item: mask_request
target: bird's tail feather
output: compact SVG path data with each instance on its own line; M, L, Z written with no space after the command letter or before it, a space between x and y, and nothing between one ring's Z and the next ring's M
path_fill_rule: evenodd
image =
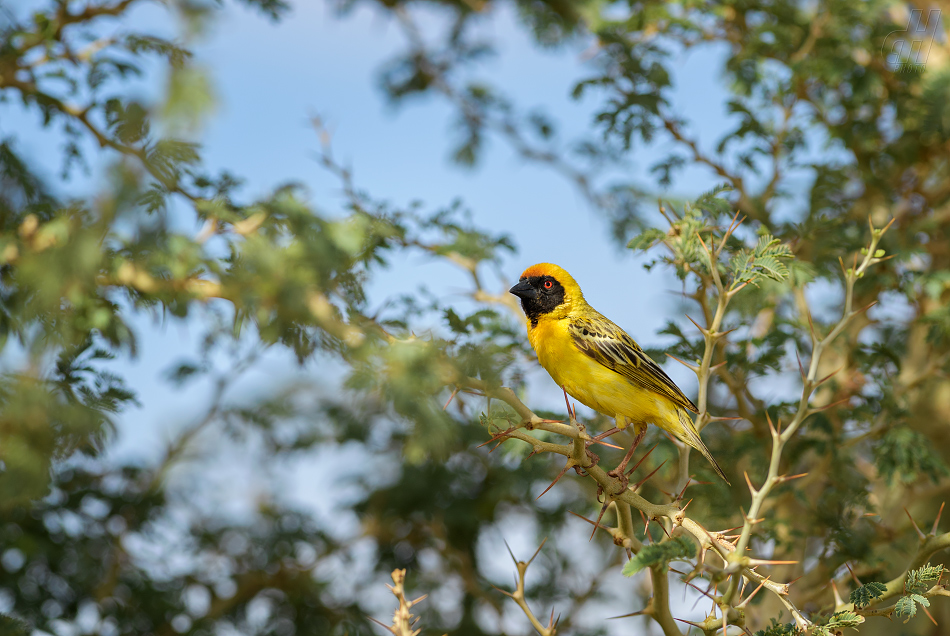
M679 410L678 414L680 421L682 433L681 440L688 445L697 450L705 457L712 466L716 472L726 483L731 485L724 472L703 442L699 434L696 430L692 420L685 410Z

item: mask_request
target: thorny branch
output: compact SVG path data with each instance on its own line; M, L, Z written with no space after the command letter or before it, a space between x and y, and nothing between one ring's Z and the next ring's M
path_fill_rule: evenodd
M454 387L453 395L459 391L471 392L500 400L512 408L520 419L519 424L494 434L491 441L501 443L509 439L519 439L532 446L532 454L547 452L559 454L567 458L562 475L570 468L595 480L605 497L603 512L611 507L617 515L617 527L601 525L600 519L592 523L610 534L615 544L632 554L642 550L642 543L634 536L631 509L637 509L649 522L662 521L667 534L688 533L700 545L700 557L695 572L708 575L715 581L729 580L723 596L709 595L720 610L720 618L712 614L696 625L708 633L714 633L728 625L742 626L745 620L741 610L762 587L770 590L789 611L799 626L806 628L812 625L789 598L789 584L774 581L755 570L758 566L777 563L745 556L753 525L771 488L791 477L778 475L781 450L807 416L820 410L809 406L809 397L826 379L816 380L821 354L843 330L850 320L864 310L853 310L853 285L870 267L882 259L875 256L880 239L887 227L879 230L872 227L872 242L863 261L845 272L846 299L843 317L824 339L813 335L813 354L808 373L804 378L803 396L798 411L789 427L773 436L773 453L768 480L757 490L753 488L753 504L744 521L742 535L728 536L726 532L711 532L685 514L685 506L679 507L683 492L669 504L654 504L635 492L640 484L625 490L620 482L597 465L587 448L596 441L571 413L568 423L540 418L507 387L496 387L476 378L452 376L445 378L445 383ZM697 426L701 428L717 418L708 413L709 381L720 365L713 363L716 348L721 346L729 332L721 330L729 302L747 283L725 283L716 265L724 253L728 239L741 222L736 216L719 240L710 247L703 244L709 262L709 273L699 291L706 327L698 325L706 345L699 365L683 362L697 374L699 386ZM667 636L681 633L670 611L667 568L650 568L654 594L647 607L636 614L654 617ZM469 272L480 300L504 304L515 312L517 307L484 289L476 264L461 257L452 261ZM535 429L566 436L571 441L564 445L542 440L529 433ZM689 485L688 450L680 453L680 488ZM557 628L552 621L547 627L522 606L538 633ZM338 169L338 174L345 180L350 177L325 153L325 164ZM713 288L717 291L714 311L706 303L706 292ZM903 584L903 575L887 585L897 594ZM707 562L706 553L716 553L721 563ZM925 560L934 552L928 552L919 558ZM348 185L348 193L356 197L355 191ZM416 247L427 249L421 242ZM741 584L743 580L754 585Z
M917 552L911 560L904 572L886 583L886 592L872 601L871 606L877 605L903 593L908 572L919 568L930 561L935 554L950 547L950 532L937 535L937 522L929 534L923 535L918 528L920 540ZM881 608L868 607L856 609L852 603L836 605L836 611L853 611L858 614L866 616L890 616L895 608L894 604ZM946 584L937 584L922 595L926 597L939 596L950 596L950 590L946 589Z
M422 596L412 601L407 600L404 586L406 569L395 569L391 575L394 585L388 586L398 601L398 606L394 612L391 626L386 625L375 619L370 619L387 629L394 636L417 636L422 629L413 629L419 618L412 615L411 608L425 599L427 595Z
M519 424L494 434L491 441L518 439L532 445L532 454L550 452L567 457L565 470L571 468L593 479L604 494L604 510L611 505L617 512L617 528L594 523L609 533L617 545L636 554L643 546L633 535L629 509L637 509L650 521L663 521L668 535L685 532L695 539L701 550L697 571L710 575L715 580L729 580L722 596L710 595L720 612L719 619L713 613L697 626L709 634L724 629L729 624L743 626L741 609L758 590L764 587L773 593L788 610L800 628L808 629L813 625L789 599L789 584L774 581L758 572L756 568L773 562L751 557L747 554L754 524L773 487L791 478L779 473L783 449L807 417L820 410L809 405L812 394L825 380L817 377L822 354L853 318L868 308L853 309L854 284L873 265L881 261L877 247L888 226L878 230L872 226L870 244L863 259L850 268L844 268L845 300L842 317L824 337L812 330L813 351L807 372L803 373L803 387L798 409L790 422L783 430L772 425L772 454L766 481L757 488L748 481L752 500L739 534L732 542L721 532L710 532L678 506L679 498L670 504L655 504L638 495L635 487L624 489L621 483L598 465L586 449L593 440L571 412L568 423L540 418L507 387L493 387L475 378L453 378L450 384L505 402L522 419ZM712 248L704 244L709 262L709 278L717 293L717 304L705 328L698 325L706 344L704 355L699 364L684 363L697 373L700 381L698 426L702 427L713 419L707 411L708 384L713 368L714 349L727 333L721 330L729 301L746 283L724 283L716 265L726 247L726 240L739 224L735 217L723 236ZM670 612L665 568L651 568L654 595L646 609L638 613L652 616L660 625L666 635L681 634ZM950 534L922 539L921 550L910 567L918 567L937 551L950 546ZM571 442L560 444L541 440L529 433L535 429L566 436ZM888 593L878 600L882 601L901 593L905 574L888 583ZM865 610L866 615L885 614L893 608ZM711 553L719 557L716 563L709 562L704 556ZM753 590L742 599L744 589Z
M847 269L842 265L845 281L845 300L842 317L826 336L820 337L815 329L811 330L813 349L808 371L803 378L802 393L797 411L786 428L782 430L781 423L776 427L769 421L772 438L771 458L765 482L757 489L749 480L748 484L752 498L735 551L730 558L731 564L740 564L747 560L745 553L751 539L753 526L769 494L774 486L785 481L788 477L780 475L781 456L785 446L806 418L818 410L810 406L811 395L822 382L817 376L823 352L845 328L852 319L868 308L853 309L854 283L864 275L868 268L882 260L876 256L878 243L890 225L876 230L871 224L871 242L860 265ZM736 597L739 586L739 578L734 576L723 596L724 602L731 603ZM809 622L796 610L789 608L797 624L804 629Z
M714 247L712 252L703 244L709 259L711 278L717 290L717 305L714 315L706 320L706 328L696 325L704 337L704 354L699 366L683 361L679 361L697 374L698 384L697 406L700 411L695 423L698 431L702 431L715 418L708 413L708 390L713 369L712 360L718 342L729 333L720 331L727 307L732 297L746 285L732 285L726 290L716 266L730 236L738 227L742 220L738 218L738 211L718 244ZM689 447L684 444L679 444L679 464L680 474L676 488L677 492L686 487L690 478L688 473ZM706 285L701 285L694 297L706 311Z
M615 542L637 553L642 546L632 534L632 523L625 521L624 506L639 510L650 521L668 520L668 533L686 532L698 543L702 554L713 552L721 558L721 565L707 563L701 556L699 565L704 571L720 576L736 573L782 597L787 606L794 607L788 599L788 585L770 580L753 569L762 562L734 565L729 562L729 556L736 548L728 541L724 533L707 531L700 523L686 515L685 509L673 504L654 504L635 492L635 487L624 490L621 481L596 464L587 451L587 446L593 439L573 416L568 424L547 420L538 416L508 387L494 388L476 378L457 378L451 384L474 390L490 398L500 400L508 405L522 418L519 424L493 435L493 441L518 439L532 445L532 454L547 452L559 454L567 458L567 466L579 468L599 485L604 494L605 502L616 504L621 512L618 528L607 528ZM662 599L655 596L647 611L663 628L666 635L681 634L673 619L668 603L668 595L661 594ZM572 440L567 445L540 440L527 431L542 430L562 435ZM664 571L661 577L654 575L654 585L663 590L661 578L666 576Z
M515 579L515 592L508 592L496 587L501 593L514 600L522 610L540 636L555 636L560 617L555 618L553 610L546 626L537 618L526 601L525 594L525 577L528 569L540 552L546 541L546 538L537 549L533 556L526 562L517 560L509 548L509 553L516 566L517 572Z

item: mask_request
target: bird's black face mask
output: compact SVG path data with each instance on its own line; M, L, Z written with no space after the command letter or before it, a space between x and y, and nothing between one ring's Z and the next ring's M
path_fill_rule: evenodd
M565 296L565 291L561 283L551 276L537 276L522 279L508 291L520 298L524 313L531 321L532 326L537 326L538 318L542 315L552 311L564 302Z

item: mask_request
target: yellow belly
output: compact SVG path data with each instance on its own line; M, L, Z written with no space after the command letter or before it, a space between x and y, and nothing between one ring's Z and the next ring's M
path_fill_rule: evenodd
M601 365L577 349L573 344L567 329L567 321L541 321L536 327L529 328L529 339L538 356L540 364L569 395L586 406L611 418L626 419L629 424L641 425L651 423L672 432L679 424L676 406L668 399L656 393L639 388L617 373Z

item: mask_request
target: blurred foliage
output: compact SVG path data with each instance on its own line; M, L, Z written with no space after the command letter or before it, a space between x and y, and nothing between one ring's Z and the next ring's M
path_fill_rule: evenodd
M620 518L613 538L600 531L589 545L570 511L595 517L602 502L591 479L565 479L536 502L562 466L515 440L490 453L479 444L526 419L525 375L532 363L515 301L489 278L515 248L512 238L479 228L458 204L430 212L380 201L358 189L324 143L320 161L344 186L340 210L320 210L297 185L283 186L261 200L242 200L238 175L207 173L194 132L215 110L213 81L188 48L214 18L220 2L165 1L179 36L164 37L128 17L144 0L47 0L28 7L0 5L0 105L29 112L64 141L59 167L29 160L29 131L14 131L0 142L0 613L3 633L368 635L381 584L395 568L406 568L409 589L434 596L414 609L428 631L462 635L525 633L529 626L494 586L503 528L517 526L538 541L549 536L526 591L531 606L560 612L559 633L609 633L603 617L641 610L636 628L683 634L678 625L660 620L671 558L697 561L692 576L708 577L732 622L763 636L801 634L780 594L728 589L741 578L711 569L713 558L664 520L639 530ZM937 634L919 607L945 626L950 620L942 563L949 540L938 517L926 535L909 518L932 521L950 486L950 161L950 71L946 33L934 39L923 68L895 65L884 53L888 38L907 31L909 5L893 2L636 2L343 0L330 3L343 14L360 4L393 18L406 33L406 47L381 66L380 85L393 102L433 94L457 109L456 161L474 166L492 137L568 179L609 224L614 238L680 276L702 332L677 317L663 330L663 349L701 373L704 439L735 485L695 482L712 474L661 436L649 469L668 461L638 492L656 506L683 502L679 487L689 487L689 515L711 529L742 525L751 489L770 475L771 425L799 425L782 450L781 474L807 476L775 483L748 546L772 582L795 580L787 600L807 617L809 633L894 634L894 625L874 616L898 614L905 634ZM138 390L117 369L137 355L140 332L159 323L188 325L201 333L200 345L167 375L174 384L207 388L207 410L173 439L155 465L124 464L109 457L117 415L136 407ZM240 519L206 508L198 493L228 442L256 449L262 467L356 447L367 467L334 519L315 519L273 493ZM538 46L586 49L588 73L564 89L595 107L585 136L570 140L542 109L522 109L477 71L499 44L484 34L504 4ZM732 127L708 147L679 114L673 95L678 58L693 48L721 57ZM409 253L459 268L471 288L462 302L423 290L409 298L371 298L373 278ZM265 352L277 350L339 370L338 381L310 377L274 395L237 399L241 378ZM671 196L653 213L656 196L696 165L725 184L689 202ZM72 201L47 174L73 175L106 162L109 181L97 195ZM627 179L626 161L650 148L655 185ZM291 9L280 0L243 0L271 20ZM817 344L834 332L813 371L823 382L800 392ZM144 102L134 81L167 81L158 99ZM560 445L562 437L538 427L533 438ZM507 399L484 399L502 386L514 388ZM651 583L621 578L647 568ZM854 579L850 608L837 597ZM605 466L620 455L597 447ZM726 232L736 211L747 221Z
M672 560L689 560L695 557L696 551L695 545L688 539L682 536L678 537L670 541L656 543L645 546L632 558L624 566L622 572L625 576L632 576L648 567L660 566L666 568Z

